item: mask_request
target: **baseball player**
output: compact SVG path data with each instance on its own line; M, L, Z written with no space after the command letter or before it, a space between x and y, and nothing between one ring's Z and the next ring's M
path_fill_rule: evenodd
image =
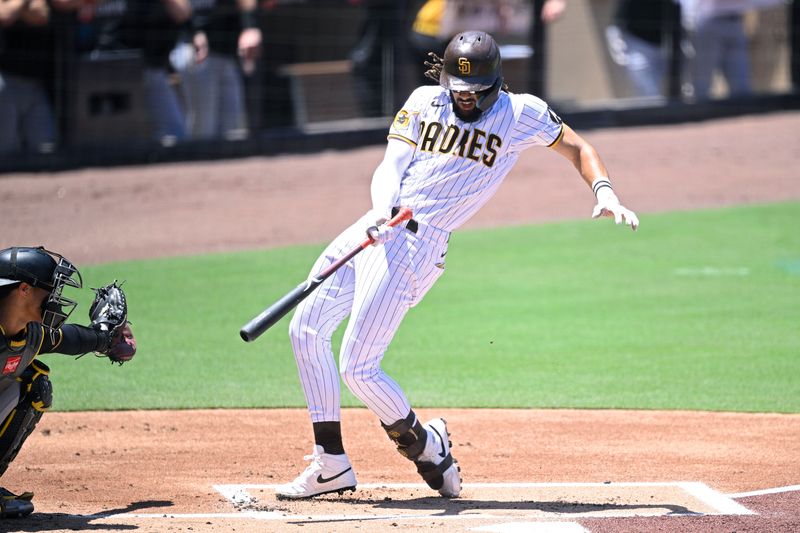
M279 498L306 498L326 493L356 489L356 476L344 449L340 426L339 374L349 388L377 417L400 453L414 463L423 480L443 497L457 497L461 490L460 468L452 455L446 420L439 418L421 423L400 386L380 368L382 359L405 314L421 300L444 271L450 232L462 225L491 198L524 149L537 145L551 148L571 162L598 199L592 217L611 216L636 230L639 223L635 214L621 205L613 191L606 168L594 148L565 124L545 102L532 95L510 93L502 80L500 51L492 37L484 32L474 31L458 34L449 43L442 59L433 54L428 73L440 85L419 87L412 93L391 124L385 156L374 173L371 185L372 209L341 234L324 251L312 268L313 276L363 240L365 230L380 246L369 247L341 268L297 307L289 333L316 440L309 465L296 479L275 489ZM331 347L332 333L350 315L341 345L338 373ZM409 206L414 218L395 228L382 224L400 206Z
M88 327L64 323L77 304L61 294L65 287L82 288L82 280L79 272L66 258L40 247L12 247L0 251L0 422L0 477L4 474L45 411L51 406L52 392L48 367L36 358L40 355L53 352L74 355L96 352L107 355L112 361L121 363L130 360L135 352L135 341L126 320L127 309L120 291L113 296L122 299L124 309L114 327L109 327L116 319L107 315L119 302L105 299L103 291L115 291L116 283L100 290L90 313L92 324ZM0 518L27 516L34 511L31 492L17 494L0 487Z

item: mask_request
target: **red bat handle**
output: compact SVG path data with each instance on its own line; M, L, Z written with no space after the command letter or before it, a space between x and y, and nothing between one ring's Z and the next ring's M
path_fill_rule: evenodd
M411 209L407 207L400 207L396 215L386 222L385 225L392 227L396 226L404 222L409 220L413 217L413 213ZM370 236L369 236L361 243L360 248L363 249L373 244L375 240Z

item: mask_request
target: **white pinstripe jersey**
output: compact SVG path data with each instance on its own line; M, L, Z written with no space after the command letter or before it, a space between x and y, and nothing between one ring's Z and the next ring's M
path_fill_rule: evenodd
M560 140L563 130L562 122L544 101L532 95L501 92L495 104L475 122L464 122L455 115L448 90L434 85L416 88L394 119L388 138L403 140L416 148L413 158L401 180L399 205L411 207L417 221L451 232L472 217L493 195L518 158L521 151L531 146L551 146Z

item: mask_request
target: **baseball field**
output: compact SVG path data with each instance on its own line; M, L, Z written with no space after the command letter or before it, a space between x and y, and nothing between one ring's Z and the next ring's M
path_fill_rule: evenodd
M800 306L800 113L778 113L680 125L582 132L604 158L623 203L638 213L642 227L635 233L608 220L589 220L594 198L567 162L545 148L526 151L491 203L451 239L445 275L405 321L384 359L384 367L405 389L421 417L445 416L466 486L459 500L442 500L420 482L411 464L396 453L376 419L347 392L344 397L344 440L360 482L357 493L289 503L275 500L270 488L299 474L313 443L284 320L252 344L239 339L239 327L302 280L324 244L368 208L370 177L382 155L383 146L311 155L0 176L0 197L4 202L0 246L43 244L79 265L87 288L123 279L139 349L135 359L120 368L96 357L45 356L54 386L54 411L46 414L1 482L7 489L35 492L36 513L26 519L0 523L2 531L396 531L400 530L608 532L653 531L800 531ZM71 293L81 303L71 320L85 324L91 290Z

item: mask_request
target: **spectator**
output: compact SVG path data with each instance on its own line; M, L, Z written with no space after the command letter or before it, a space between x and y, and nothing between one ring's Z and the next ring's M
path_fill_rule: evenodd
M164 146L169 146L186 139L186 130L184 114L176 91L170 82L169 74L169 55L176 43L181 26L189 21L192 10L188 0L127 0L125 14L119 29L120 41L127 47L142 50L144 64L143 79L143 87L145 99L153 124L153 137Z
M428 59L427 52L433 52L441 56L451 37L444 35L441 26L448 0L427 0L419 9L413 22L409 37L414 57L415 64L421 65ZM419 76L419 83L429 83L422 72Z
M229 139L240 139L248 137L243 73L249 75L253 73L256 60L260 53L262 37L256 14L257 5L256 0L191 0L193 15L192 19L194 54L194 63L181 72L181 86L186 106L187 132L192 138L206 138L223 137Z
M406 20L406 2L393 0L367 0L359 1L351 0L351 4L356 5L363 4L366 13L360 29L358 41L350 53L359 101L365 116L390 116L401 102L394 97L405 82L404 69L408 59L404 34L400 22Z
M75 49L80 55L123 49L127 46L121 42L120 27L127 12L127 2L123 0L119 1L71 0L51 0L59 10L73 13L74 18L70 19L70 26L74 28L74 35L70 36L74 39Z
M613 61L624 68L633 89L636 95L650 97L664 95L664 83L668 69L668 53L663 45L664 29L676 15L677 6L674 0L621 0L617 3L612 24L606 30L607 46Z
M415 63L421 64L428 59L427 52L433 52L441 56L450 40L455 34L465 31L477 30L486 31L497 36L502 36L508 33L518 33L519 20L523 19L521 26L527 27L528 23L519 11L521 2L506 0L427 0L419 9L413 22L410 34L410 42L416 58ZM566 9L566 0L544 0L540 19L547 24L557 21ZM425 84L430 81L424 78L424 74L420 74L420 84Z
M48 153L54 150L56 138L51 99L48 89L52 87L54 72L52 29L49 24L50 10L46 0L0 0L0 118L0 155L23 152Z
M682 0L684 25L690 33L693 46L693 57L691 63L691 75L695 100L700 101L710 99L713 76L718 71L722 74L727 84L729 96L735 97L746 96L752 92L749 42L744 28L744 15L751 10L779 4L783 0Z

